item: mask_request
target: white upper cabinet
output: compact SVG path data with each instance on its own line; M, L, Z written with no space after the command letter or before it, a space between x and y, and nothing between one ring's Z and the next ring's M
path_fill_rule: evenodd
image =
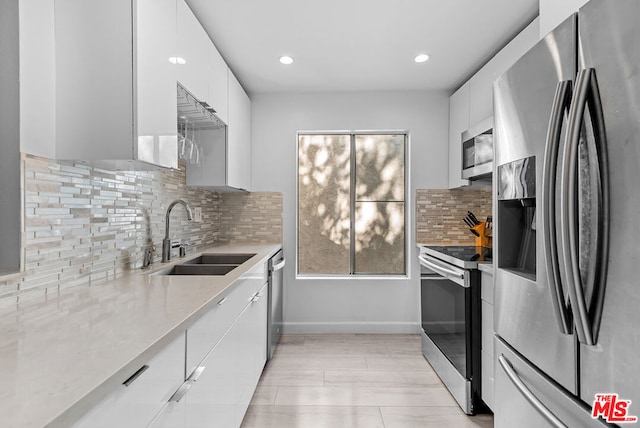
M178 55L179 61L177 69L177 80L200 101L206 103L214 109L217 115L222 121L227 122L228 102L228 87L227 76L228 68L224 60L194 14L184 0L178 0L178 26L177 30L178 36Z
M462 147L461 134L468 129L493 116L493 82L503 73L507 70L538 41L539 19L537 18L522 31L501 50L484 66L450 97L449 157L449 188L456 188L470 184L469 180L461 179L462 165Z
M19 57L12 61L5 56L3 62L10 64L19 62L19 92L20 100L14 105L19 105L20 117L19 123L20 129L20 151L49 158L55 158L55 83L56 69L55 48L54 1L29 1L19 0L19 44L20 48ZM3 98L7 99L9 92L2 91ZM12 15L2 12L1 15L7 19ZM11 27L4 25L3 31L9 31ZM12 3L4 1L2 5L6 7ZM3 36L1 40L10 40Z
M137 33L137 81L137 115L138 135L137 156L139 160L168 167L177 168L176 89L176 66L168 59L175 56L176 48L175 0L137 0Z
M580 7L587 3L588 0L565 0L561 1L555 0L540 0L539 4L540 16L539 38L542 39L550 32L572 14L578 11Z
M251 183L251 177L250 173L251 167L251 101L242 87L232 72L229 72L229 110L227 152L227 185L238 189L249 190Z
M461 134L469 128L469 82L467 82L454 93L450 98L450 102L449 109L450 113L449 122L449 188L455 188L468 185L469 181L462 178L462 149Z
M98 0L55 0L56 88L56 158L70 160L103 161L105 166L118 169L144 169L152 165L177 168L177 144L176 67L168 60L176 55L176 0L117 0L106 2Z
M469 110L469 125L473 126L492 116L493 116L493 82L503 73L507 70L523 55L538 42L539 20L536 19L522 31L502 49L484 66L469 80L469 97L470 101Z
M183 64L178 64L178 81L184 87L198 100L214 110L217 117L226 124L226 128L214 129L202 123L196 124L195 135L202 154L198 165L187 165L187 184L191 186L205 187L221 191L248 190L250 186L251 105L249 98L200 24L184 0L178 0L178 56ZM187 117L185 122L189 123L192 118Z
M177 9L177 18L178 22L177 35L177 55L179 59L177 70L177 80L196 97L199 101L208 102L209 92L209 79L208 72L209 62L206 58L210 52L209 48L211 44L208 36L191 10L183 0L178 0ZM184 59L184 64L180 61Z
M228 108L229 93L228 80L229 70L224 60L212 42L209 46L210 52L207 57L210 64L208 68L209 72L209 79L208 104L213 107L217 115L223 122L228 123Z
M219 129L203 129L195 132L196 140L203 151L199 165L187 165L187 185L192 186L203 187L225 192L243 190L249 190L251 182L251 101L231 71L229 69L229 97L227 126Z

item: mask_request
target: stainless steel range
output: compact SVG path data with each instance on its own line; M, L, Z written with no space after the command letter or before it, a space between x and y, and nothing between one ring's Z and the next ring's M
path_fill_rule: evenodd
M423 354L447 387L465 413L472 415L485 408L481 398L481 293L478 263L491 261L491 248L462 246L421 246L419 257L421 268L421 302L422 348Z

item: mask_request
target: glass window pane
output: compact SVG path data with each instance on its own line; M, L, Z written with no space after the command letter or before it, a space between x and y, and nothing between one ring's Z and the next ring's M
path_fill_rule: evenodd
M405 195L404 185L405 181L404 165L405 153L405 135L356 135L355 140L356 170L356 201L404 201Z
M299 135L298 154L298 274L350 274L350 158L350 135Z
M405 274L405 217L404 202L357 202L355 206L356 211L355 238L355 273L362 274Z

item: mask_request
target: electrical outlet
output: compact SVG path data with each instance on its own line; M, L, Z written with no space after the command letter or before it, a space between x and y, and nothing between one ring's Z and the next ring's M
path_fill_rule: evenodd
M201 207L195 207L194 210L194 221L197 222L201 222L202 220L202 211Z

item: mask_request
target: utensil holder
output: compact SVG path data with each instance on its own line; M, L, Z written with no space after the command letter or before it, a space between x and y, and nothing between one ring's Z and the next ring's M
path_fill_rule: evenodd
M482 222L472 228L475 231L480 235L475 238L475 245L478 247L492 247L492 237L491 233L492 233L491 229L486 229L486 222Z

